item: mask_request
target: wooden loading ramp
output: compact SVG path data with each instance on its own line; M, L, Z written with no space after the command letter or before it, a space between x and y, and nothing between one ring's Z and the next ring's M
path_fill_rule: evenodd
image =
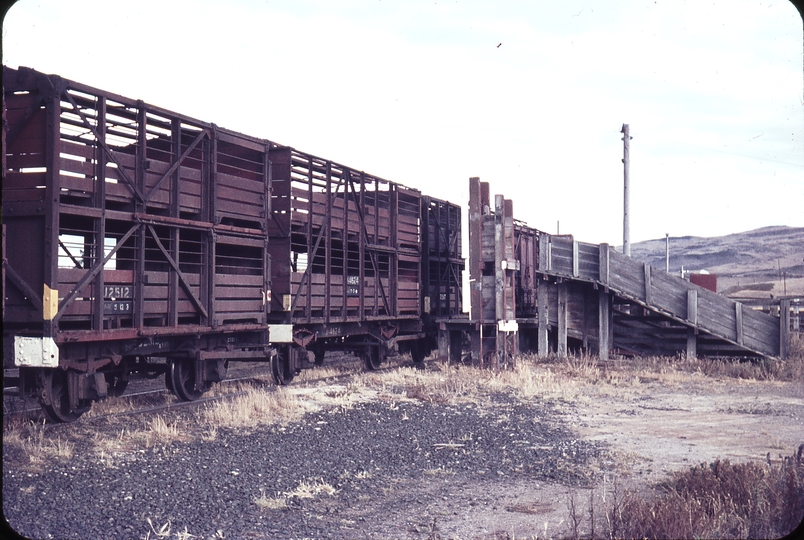
M513 203L498 194L492 203L487 183L471 178L470 186L469 227L469 261L471 310L466 320L441 320L439 340L440 356L457 358L461 332L470 336L472 359L478 363L496 365L527 351L565 355L571 350L587 350L605 359L612 353L631 355L669 355L786 358L790 337L789 306L781 306L781 318L754 310L740 303L617 252L608 245L579 242L570 235L552 235L513 220Z

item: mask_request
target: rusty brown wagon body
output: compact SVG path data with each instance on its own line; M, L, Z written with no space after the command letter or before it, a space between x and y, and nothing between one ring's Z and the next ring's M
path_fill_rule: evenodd
M419 191L286 147L274 147L270 153L272 168L272 218L268 226L269 246L273 267L271 317L275 322L293 323L295 343L313 353L315 361L320 362L326 350L343 349L363 356L369 369L376 368L386 354L409 351L416 361L422 359L435 345L435 332L429 316L461 312L460 276L463 264L460 258L460 209L456 205L421 195Z
M430 207L452 211L450 238L460 237L459 207L428 199L415 190L255 137L248 136L148 104L26 68L4 68L3 199L4 367L20 367L19 386L23 392L38 393L47 413L56 420L73 421L95 399L122 391L130 375L165 375L168 388L183 399L195 399L213 382L223 378L229 360L270 361L275 379L285 382L334 347L364 355L369 366L376 367L388 351L409 350L419 356L436 340L428 324L428 312L460 311L460 245L450 261L446 280L432 279L439 300L434 302L422 279L430 279L430 260L422 268L423 238Z

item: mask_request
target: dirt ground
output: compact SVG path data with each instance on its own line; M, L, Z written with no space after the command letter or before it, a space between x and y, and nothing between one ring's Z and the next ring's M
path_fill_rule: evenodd
M608 444L612 454L609 462L599 464L605 480L592 490L572 488L548 483L501 482L489 493L499 501L493 508L485 507L468 509L451 516L445 514L438 524L445 536L472 537L488 534L512 538L561 537L570 534L568 500L575 496L582 529L588 534L588 504L591 490L598 505L605 489L610 492L614 480L627 489L642 489L668 478L672 473L720 458L736 462L753 460L777 462L785 456L792 456L804 441L804 383L748 380L710 377L700 373L674 373L653 377L634 377L614 386L585 384L573 401L563 408L567 421L584 441L600 441Z
M654 371L614 365L606 369L589 369L559 383L549 393L558 415L548 420L575 431L579 444L596 441L609 451L589 469L597 478L593 488L571 487L563 484L510 477L487 479L482 484L455 477L437 477L428 482L402 482L382 498L365 502L367 515L382 515L389 537L433 538L571 538L569 499L574 498L581 534L589 534L589 503L592 498L598 506L605 503L615 481L623 489L643 492L677 472L718 459L734 462L778 460L793 455L804 442L804 381L790 382L751 380L671 369ZM405 499L406 506L396 511L395 498Z
M199 440L173 444L165 462L148 458L157 447L139 451L134 444L115 458L125 465L129 457L146 467L165 467L170 501L182 495L184 474L201 475L191 464L225 462L211 496L233 496L232 506L252 515L254 537L412 538L417 539L573 538L569 501L574 500L580 535L589 535L589 500L594 500L599 514L615 483L629 490L646 490L675 472L715 460L776 462L793 454L804 441L804 381L788 382L748 380L661 367L641 368L637 364L572 366L559 360L495 374L485 370L438 368L358 375L353 382L321 382L306 387L301 380L283 390L313 415L294 425L252 428L250 437L222 436L208 443L209 429L198 423ZM259 459L274 451L318 471L327 470L320 458L343 454L338 495L299 499L282 510L259 510L252 499L266 481L259 473L247 480L249 469L259 469ZM69 464L42 471L38 480L59 501L56 479L75 470L81 455L86 472L65 484L65 493L79 489L95 490L94 484L76 488L79 479L111 474L109 482L128 482L116 470L101 465L79 423L74 432L75 456ZM204 514L194 519L179 513L168 515L177 530L185 526L196 538L219 538ZM40 492L28 473L23 479L4 475L4 486L21 493L13 500L4 496L4 511ZM148 491L134 497L139 507L127 536L142 537L149 504L162 509L164 501ZM125 436L119 423L98 421L85 429L108 432L110 441ZM4 452L4 470L26 472L32 465L12 462L11 452ZM431 455L399 454L412 440L420 441ZM323 442L324 430L337 421L350 431ZM343 472L351 466L350 446L360 449L359 471ZM225 528L227 538L239 537L233 528L243 520L234 516ZM236 469L238 482L256 482L226 491ZM296 456L301 449L315 449L320 444L325 451ZM260 450L269 440L287 449ZM197 484L186 494L190 501L200 497ZM33 504L37 508L54 504L48 499ZM543 467L534 473L522 472L523 467ZM237 454L227 449L228 443L239 445ZM588 475L589 482L576 482L579 475ZM67 436L63 429L47 437ZM298 483L294 477L283 490ZM239 455L243 462L228 463ZM373 405L364 411L357 404ZM55 513L52 526L60 526Z
M762 459L779 460L782 456L791 456L804 441L804 384L798 383L709 378L699 374L691 374L672 384L649 380L631 395L596 395L593 401L578 407L579 431L585 439L607 441L631 464L627 471L630 475L651 481L659 479L667 473L718 458L739 461Z

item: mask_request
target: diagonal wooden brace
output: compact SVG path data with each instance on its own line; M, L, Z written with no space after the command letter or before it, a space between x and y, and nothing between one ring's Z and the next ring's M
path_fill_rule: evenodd
M182 155L176 160L144 197L144 202L149 201L168 177L173 174L190 153L207 134L205 131L201 131L186 149Z
M102 147L111 161L117 165L117 173L124 181L128 188L137 198L140 202L144 202L143 196L139 191L135 184L126 174L122 165L116 158L114 154L102 137L101 138L94 126L89 122L86 116L81 110L71 95L65 91L64 94L72 106L74 111L81 119L84 125L94 136L98 145ZM98 181L104 181L104 178L99 178Z
M148 225L147 227L163 255L177 274L178 278L189 298L198 310L202 313L204 317L209 317L206 310L198 298L194 295L186 278L176 262L171 256L162 243L155 231L152 225Z
M80 293L80 291L100 273L104 266L127 240L135 232L140 228L140 224L135 224L116 244L110 252L100 261L95 264L76 285L60 304L58 311L53 320L57 320L62 316L64 312Z

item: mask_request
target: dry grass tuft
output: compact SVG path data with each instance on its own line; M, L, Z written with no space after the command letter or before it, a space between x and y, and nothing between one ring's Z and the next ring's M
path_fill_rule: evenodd
M203 425L208 427L208 437L213 437L217 435L217 429L222 427L235 428L249 428L261 425L280 423L287 423L299 420L305 412L305 408L296 395L284 389L271 392L261 389L252 388L242 395L238 396L233 399L216 402L203 409L199 414L199 422Z
M176 402L176 398L165 390L164 392L155 394L132 396L134 395L125 395L117 397L108 397L104 399L93 403L91 408L82 416L85 418L93 418L101 416L112 415L131 411L146 406L159 406Z
M297 380L301 382L324 379L339 376L348 373L354 372L353 368L337 365L327 365L308 370L303 370L297 375Z
M53 439L45 436L45 424L29 423L23 427L3 432L3 446L9 448L18 448L27 456L32 464L43 464L53 459L68 460L72 457L76 445L59 437Z
M702 374L709 377L718 377L765 381L799 381L804 379L804 339L794 335L791 342L791 350L787 360L761 358L749 360L745 359L701 358L688 359L684 357L651 357L634 359L630 364L644 371L652 371L664 374L675 372L694 373Z
M338 490L322 480L314 481L313 482L301 481L297 487L292 491L287 493L287 498L294 497L304 499L312 498L321 494L332 496L336 494Z
M294 388L292 391L301 398L305 399L305 405L308 411L315 411L323 409L333 409L343 411L350 410L357 404L375 399L377 393L366 386L364 378L358 375L345 385L320 382L316 387L309 389Z
M260 496L254 499L254 502L258 507L269 510L284 510L288 508L287 502L287 498L281 495L281 494L276 497L267 497L264 490L261 490Z
M524 357L518 361L515 368L509 370L495 371L474 366L438 364L432 369L423 371L419 369L404 367L394 371L367 374L362 377L367 387L376 389L382 398L394 400L411 400L442 404L478 403L478 398L496 393L509 393L525 401L533 399L563 399L570 400L578 398L582 385L571 374L566 365L544 363L536 357ZM583 368L576 366L575 371Z
M166 419L160 415L155 415L147 425L145 430L135 433L140 437L144 437L146 441L146 446L152 446L156 444L168 444L177 441L189 440L188 434L179 428L178 420L174 420L171 424Z
M590 492L588 504L583 509L574 492L569 495L567 505L573 538L579 538L585 525L587 535L615 538L768 538L784 536L794 530L804 517L804 463L802 459L803 444L798 453L775 464L745 463L733 464L726 460L701 465L674 474L670 480L658 486L653 493L639 493L621 489L616 480L596 494Z
M254 503L261 508L269 510L284 510L288 508L288 500L292 498L303 499L310 499L320 495L334 496L338 493L337 489L322 480L309 481L302 480L296 488L291 491L283 493L278 493L276 497L267 497L263 488L260 495L254 499Z

